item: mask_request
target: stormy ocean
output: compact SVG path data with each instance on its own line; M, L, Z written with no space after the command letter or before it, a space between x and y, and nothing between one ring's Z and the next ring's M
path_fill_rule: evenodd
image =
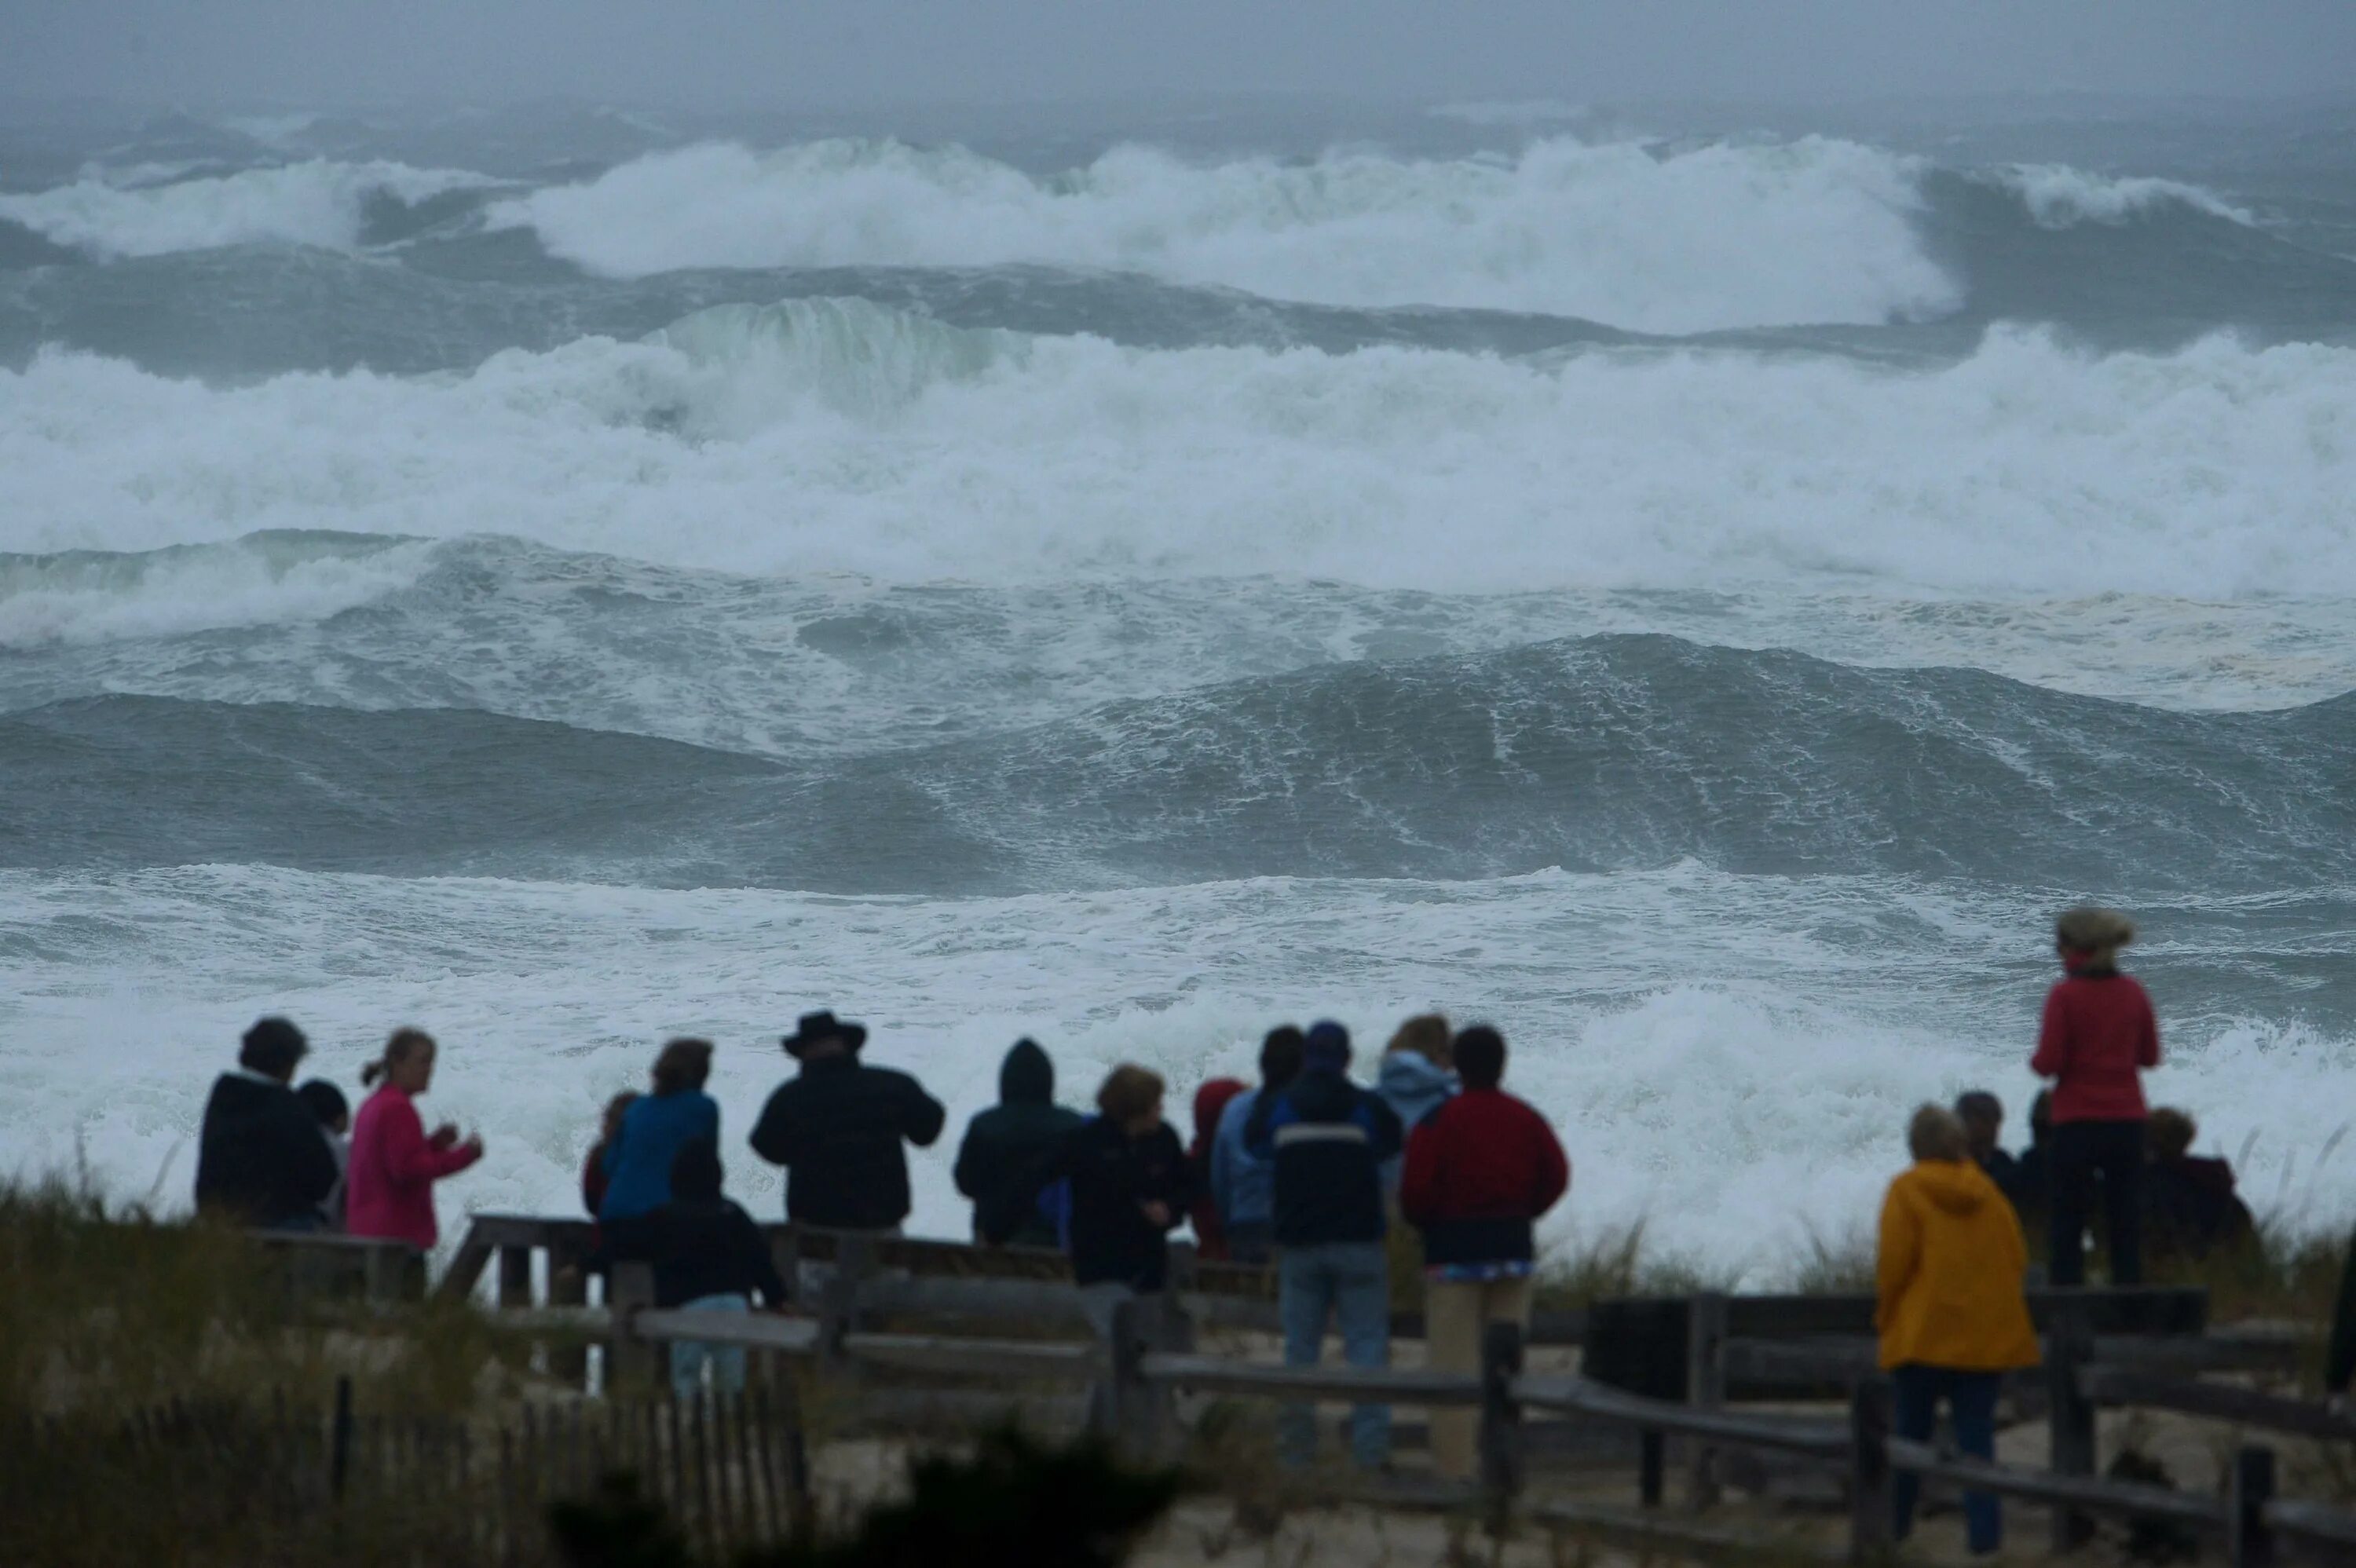
M873 1025L872 1058L917 1071L961 1119L991 1101L1005 1045L1037 1034L1076 1102L1123 1058L1169 1075L1173 1121L1206 1075L1247 1075L1265 1026L1335 1015L1371 1053L1410 1010L1498 1021L1515 1048L1512 1083L1555 1117L1577 1171L1552 1243L1643 1220L1654 1246L1768 1281L1869 1223L1914 1103L1987 1086L2023 1117L2053 911L2088 897L2131 909L2171 1056L2151 1093L2193 1112L2261 1214L2308 1232L2356 1217L2356 109L2216 110L2036 99L1946 112L1605 112L1541 101L1377 110L1289 102L787 119L560 109L405 116L59 118L0 125L0 1171L86 1168L118 1195L185 1205L204 1092L257 1013L286 1011L345 1085L397 1022L442 1037L434 1106L490 1145L443 1205L565 1212L599 1107L675 1032L713 1037L732 1187L766 1217L777 1185L740 1140L786 1063L776 1037L820 1005ZM917 1164L915 1230L961 1233L949 1139Z

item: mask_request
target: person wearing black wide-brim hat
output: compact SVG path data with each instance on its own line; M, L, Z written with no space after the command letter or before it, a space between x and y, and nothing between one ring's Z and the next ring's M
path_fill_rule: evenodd
M887 1231L900 1226L910 1209L905 1144L928 1147L943 1129L946 1110L909 1074L865 1064L858 1055L869 1033L864 1026L819 1011L803 1015L782 1047L800 1063L800 1072L773 1093L749 1138L756 1154L787 1171L786 1214L790 1221L829 1228Z

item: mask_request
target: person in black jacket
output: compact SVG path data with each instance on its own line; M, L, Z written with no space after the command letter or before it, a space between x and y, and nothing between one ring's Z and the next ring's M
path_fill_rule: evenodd
M1381 1168L1401 1151L1399 1119L1380 1097L1349 1081L1350 1037L1341 1025L1328 1021L1312 1026L1306 1038L1302 1072L1289 1086L1255 1104L1244 1134L1247 1149L1273 1162L1280 1302L1288 1365L1317 1365L1329 1320L1338 1328L1349 1365L1377 1368L1388 1366L1388 1261L1384 1243L1387 1214ZM1387 1405L1363 1404L1355 1408L1350 1427L1353 1457L1363 1468L1376 1469L1388 1464L1389 1413ZM1314 1457L1313 1408L1302 1403L1286 1407L1280 1424L1280 1455L1288 1465L1305 1466Z
M341 1172L316 1116L289 1084L308 1047L303 1033L287 1019L273 1017L261 1019L242 1036L239 1067L217 1079L204 1112L195 1188L198 1209L264 1229L314 1232L321 1227L320 1206L337 1185Z
M946 1111L908 1074L862 1064L857 1055L868 1034L864 1027L820 1011L803 1016L783 1048L801 1063L801 1072L773 1093L749 1138L760 1157L787 1170L786 1209L789 1220L821 1227L880 1232L897 1229L910 1211L910 1196L904 1143L928 1147L941 1133Z
M670 1200L650 1211L603 1221L600 1229L608 1261L643 1260L653 1264L657 1307L739 1313L749 1311L755 1296L770 1307L782 1307L787 1294L765 1237L742 1208L723 1196L724 1173L714 1142L699 1136L681 1146L669 1172ZM718 1347L697 1341L673 1341L670 1355L671 1383L680 1398L692 1398L701 1391L706 1364L712 1367L714 1392L735 1394L744 1387L745 1353L742 1347Z
M1092 1311L1109 1313L1109 1303L1124 1296L1159 1293L1166 1285L1167 1233L1183 1221L1193 1196L1193 1176L1177 1134L1163 1118L1164 1081L1144 1068L1124 1063L1110 1072L1097 1093L1100 1115L1069 1132L1022 1184L1030 1195L1061 1180L1071 1184L1070 1251L1076 1282L1092 1296Z
M1028 1178L1085 1119L1076 1112L1054 1104L1055 1069L1045 1051L1027 1037L1011 1048L1000 1070L1000 1104L973 1116L955 1159L954 1177L958 1191L974 1202L973 1232L977 1240L1001 1230L1005 1243L1056 1248L1062 1242L1055 1221L1027 1189Z
M2004 1112L2001 1101L1993 1093L1972 1090L1958 1096L1953 1106L1953 1113L1965 1128L1969 1157L2008 1199L2011 1199L2020 1184L2019 1162L2000 1146Z

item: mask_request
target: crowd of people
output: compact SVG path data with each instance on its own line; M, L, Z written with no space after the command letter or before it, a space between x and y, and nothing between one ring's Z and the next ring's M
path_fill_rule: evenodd
M1546 1115L1503 1088L1509 1052L1498 1030L1425 1014L1398 1027L1367 1086L1354 1079L1351 1034L1335 1021L1269 1029L1258 1051L1258 1083L1216 1078L1195 1091L1190 1145L1166 1121L1164 1080L1136 1063L1117 1065L1096 1088L1094 1115L1056 1104L1055 1063L1036 1040L1018 1040L1001 1065L999 1102L967 1125L953 1167L980 1242L1062 1248L1093 1317L1166 1287L1169 1237L1190 1223L1204 1256L1275 1267L1287 1363L1315 1364L1331 1333L1352 1366L1387 1366L1394 1246L1412 1244L1423 1277L1428 1357L1435 1368L1473 1370L1487 1323L1528 1320L1538 1222L1568 1192L1570 1165ZM2114 1284L2139 1283L2147 1256L2195 1257L2249 1243L2254 1230L2224 1161L2191 1156L2197 1127L2182 1112L2146 1107L2140 1074L2159 1063L2159 1035L2148 996L2117 962L2135 928L2115 912L2087 907L2064 913L2054 931L2063 976L2048 996L2030 1066L2053 1084L2030 1109L2031 1143L2018 1157L2002 1149L2003 1105L1984 1091L1916 1112L1907 1133L1913 1165L1890 1185L1878 1236L1882 1360L1892 1374L1900 1434L1925 1438L1944 1404L1965 1453L1990 1456L1997 1381L2040 1357L2025 1303L2029 1233L2045 1232L2051 1284L2082 1284L2091 1246L2106 1255ZM308 1046L294 1024L262 1019L206 1106L197 1201L262 1226L436 1243L433 1186L477 1163L484 1148L446 1124L429 1133L415 1103L432 1087L436 1046L422 1030L402 1029L361 1076L374 1089L354 1116L334 1084L293 1082ZM787 1290L750 1216L725 1197L710 1041L675 1039L657 1055L648 1090L610 1102L581 1176L603 1258L650 1261L659 1305L724 1312L783 1301ZM753 1152L784 1170L787 1218L830 1229L894 1232L911 1211L906 1148L931 1147L946 1128L946 1109L910 1075L864 1060L865 1027L819 1010L781 1041L799 1070L771 1094L748 1138ZM1433 1459L1441 1474L1469 1477L1475 1465L1472 1413L1443 1411L1432 1418ZM741 1357L682 1344L672 1367L680 1387L742 1382ZM1349 1453L1363 1467L1389 1462L1389 1411L1371 1403L1351 1412ZM1286 1463L1309 1464L1316 1447L1312 1409L1285 1410L1279 1442ZM2356 1370L2356 1299L2344 1299L2332 1361L2337 1388ZM1973 1548L1993 1550L1999 1527L1993 1499L1975 1497L1966 1509Z

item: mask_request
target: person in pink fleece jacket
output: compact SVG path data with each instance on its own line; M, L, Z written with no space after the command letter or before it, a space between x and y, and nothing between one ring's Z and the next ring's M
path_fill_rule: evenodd
M445 1124L428 1136L413 1100L430 1088L436 1053L435 1041L422 1030L405 1028L393 1033L380 1060L363 1070L362 1083L383 1083L361 1106L352 1128L347 1184L347 1225L349 1235L402 1241L429 1250L438 1239L432 1184L474 1165L485 1152L478 1137L460 1142L455 1126Z

